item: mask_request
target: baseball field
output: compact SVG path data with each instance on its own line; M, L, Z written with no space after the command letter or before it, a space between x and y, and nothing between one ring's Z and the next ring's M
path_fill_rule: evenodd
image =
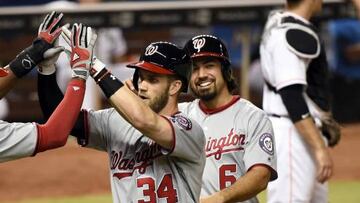
M77 145L75 140L71 139L64 148L54 150L40 154L35 157L18 160L0 164L0 203L86 203L108 203L112 202L110 190L107 154L93 150L81 148ZM335 163L335 173L330 182L330 203L360 203L360 124L349 124L343 126L342 130L343 134L343 138L338 146L331 150ZM261 202L265 202L266 198L264 192L260 196Z

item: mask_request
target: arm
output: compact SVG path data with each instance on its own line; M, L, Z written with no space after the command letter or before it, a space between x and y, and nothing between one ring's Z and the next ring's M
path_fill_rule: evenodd
M42 23L39 28L38 36L31 45L18 54L14 60L10 62L10 64L4 68L0 70L0 98L6 95L6 94L15 84L17 80L25 75L32 70L35 66L53 56L59 54L64 49L61 47L54 47L55 42L61 32L60 24L63 15L53 12L47 15Z
M283 88L279 90L282 99L285 106L289 113L289 115L299 133L304 139L310 148L313 155L317 163L317 180L322 183L331 177L332 173L333 164L330 155L326 146L323 138L319 130L315 125L315 123L309 113L309 111L302 93L303 89L303 85L292 85Z
M90 74L103 91L105 95L109 100L113 107L118 111L120 115L130 123L137 129L145 135L152 139L161 146L167 149L172 149L174 140L171 126L166 119L160 116L153 111L135 94L128 88L124 87L123 83L119 80L106 69L104 64L100 60L96 59L90 71ZM63 28L62 35L67 42L70 43L70 32L67 28Z
M89 74L90 67L94 63L92 62L93 56L93 48L96 41L97 35L93 32L91 28L81 25L74 24L72 33L69 33L69 40L71 37L71 44L70 42L71 50L70 63L72 71L72 76L75 77L81 78L86 80ZM59 103L63 96L56 82L55 68L54 64L56 60L53 60L48 63L44 63L39 71L38 84L38 94L41 108L46 118L54 111L54 107ZM83 110L78 117L74 127L70 133L78 138L78 143L83 146L87 144L82 141L86 140L85 137L86 136L84 122L85 117L85 113ZM81 38L87 41L80 41ZM74 57L75 53L78 57Z
M9 68L7 65L3 70L6 71L6 76L5 73L3 77L0 77L0 99L4 97L8 92L16 83L18 78L17 78Z
M230 202L239 202L247 200L254 197L259 193L265 189L266 189L268 182L269 182L271 173L267 167L260 165L256 165L249 170L246 174L238 179L235 183L228 187L206 198L202 198L200 202L203 203L219 202L223 203Z
M38 139L36 148L35 153L42 152L51 149L57 148L65 145L70 131L74 125L80 111L81 106L83 101L85 90L85 80L76 78L73 78L68 85L65 96L52 114L46 123L42 125L37 124L38 134Z
M157 114L136 95L127 87L123 86L114 93L109 99L112 105L123 117L137 129L145 135L152 139L157 143L163 147L167 149L172 149L174 139L172 129L168 121L164 118Z

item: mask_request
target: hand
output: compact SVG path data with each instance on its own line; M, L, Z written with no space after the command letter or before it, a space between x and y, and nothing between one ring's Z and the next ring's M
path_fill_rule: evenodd
M43 75L48 75L53 74L56 70L55 64L59 57L62 51L63 52L65 49L65 47L61 46L59 46L59 39L57 38L54 43L54 47L47 50L44 54L44 60L38 64L38 72ZM67 24L62 27L70 28L68 27L71 25ZM39 28L39 32L40 34L40 30Z
M75 77L81 78L85 80L87 79L90 70L93 65L93 51L97 36L95 32L91 29L93 28L82 25L74 24L72 28L70 47L71 45L70 63L72 71L72 76Z
M62 19L63 15L62 13L58 14L53 11L52 13L47 15L44 20L41 24L39 28L38 36L37 37L32 44L32 45L25 49L19 54L17 56L9 65L14 74L19 78L25 75L33 69L37 65L42 61L53 55L54 51L59 53L60 48L53 50L48 50L53 48L55 42L61 32L60 24Z
M315 154L315 159L317 163L317 179L320 183L324 183L326 181L332 176L333 168L333 163L331 157L329 153L328 148L324 147L326 148L322 148L315 151L314 156Z
M101 78L102 75L108 72L105 67L107 66L103 63L98 59L97 59L95 55L93 55L92 65L90 70L90 74L94 79L97 82L99 78ZM62 32L61 34L67 44L71 46L71 31L65 26L62 27ZM99 73L103 72L102 73L102 74Z

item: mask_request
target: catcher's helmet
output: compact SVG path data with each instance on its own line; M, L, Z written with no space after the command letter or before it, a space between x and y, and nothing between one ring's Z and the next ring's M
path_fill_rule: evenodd
M199 35L194 37L186 43L184 48L188 53L192 59L199 57L216 57L221 61L222 65L222 73L225 81L230 92L236 89L237 85L233 76L232 75L232 71L230 67L231 64L226 46L220 39L214 36L210 35Z
M182 91L185 92L187 91L188 83L191 75L192 69L191 61L189 55L185 51L174 44L167 42L154 42L146 47L145 51L141 54L139 62L128 64L127 67L136 68L133 79L134 81L135 88L137 88L138 72L138 68L161 74L171 75L175 75L179 76L183 83L182 87Z

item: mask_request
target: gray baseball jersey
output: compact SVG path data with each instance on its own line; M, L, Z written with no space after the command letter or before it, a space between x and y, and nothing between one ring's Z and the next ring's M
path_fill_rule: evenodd
M32 123L10 123L0 120L0 162L3 162L12 160L33 155L36 147L37 141L37 129L36 124Z
M229 186L242 176L252 167L258 165L268 166L272 173L271 180L277 179L276 166L276 157L272 126L268 118L265 113L246 100L234 95L232 102L220 108L210 110L200 104L198 99L188 103L182 103L178 106L182 112L199 123L203 128L206 137L205 152L207 157L203 177L201 196L208 196ZM245 202L258 202L256 197Z
M111 180L113 199L114 202L130 203L157 202L198 202L201 188L201 178L205 163L205 155L204 151L205 137L201 127L197 123L192 120L187 118L180 113L170 117L166 117L173 129L174 141L174 148L171 150L166 150L149 138L145 136L125 120L112 108L99 111L90 111L88 114L89 138L87 147L94 148L108 152L110 158Z

